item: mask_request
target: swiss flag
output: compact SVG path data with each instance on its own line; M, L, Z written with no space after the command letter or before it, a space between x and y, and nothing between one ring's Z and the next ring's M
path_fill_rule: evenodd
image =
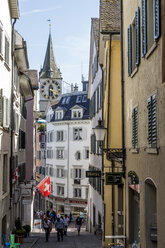
M14 176L15 181L19 180L18 179L18 167L15 169Z
M50 177L47 177L43 179L37 186L37 187L40 191L44 197L46 197L51 194L51 190Z

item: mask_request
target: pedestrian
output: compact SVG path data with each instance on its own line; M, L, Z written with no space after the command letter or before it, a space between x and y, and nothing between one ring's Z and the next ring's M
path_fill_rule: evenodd
M82 222L82 220L79 215L76 219L76 223L77 227L78 235L80 235L81 226Z
M45 231L46 242L48 242L48 238L51 230L52 225L51 227L51 221L46 217L43 221L43 228Z
M64 221L64 235L67 236L67 231L69 220L68 216L65 214Z
M72 213L70 211L69 220L70 224L72 221Z
M46 211L47 218L51 217L49 215L50 212L48 208Z
M55 222L55 228L57 232L57 239L59 243L60 241L60 237L63 242L63 234L64 226L64 222L60 215L61 214L57 214L57 218Z

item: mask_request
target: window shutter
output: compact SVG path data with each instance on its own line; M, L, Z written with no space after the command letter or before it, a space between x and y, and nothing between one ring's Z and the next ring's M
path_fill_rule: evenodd
M147 105L148 109L148 144L152 147L156 147L157 145L157 124L156 107L156 95L154 95L149 98L148 99L148 107Z
M141 40L142 52L142 57L144 57L145 53L146 55L147 49L147 19L146 4L146 0L141 0L141 36L142 42Z
M155 40L159 38L160 34L160 0L154 0L154 7L153 9L154 13L153 12L154 20L154 38Z
M140 61L140 8L138 8L135 13L135 33L136 49L136 65L139 65Z
M6 105L6 98L4 95L3 100L3 127L7 127L7 121L6 123L7 118Z
M133 148L137 148L138 144L138 107L137 107L133 109L132 114L132 144Z
M130 76L132 72L132 32L131 25L130 25L127 31L127 36L128 42L127 40L128 46L128 52L127 57L128 55L128 75Z
M73 180L74 178L74 169L71 169L70 172L70 176Z
M3 91L4 90L0 89L0 126L4 125L3 124L3 98L2 93L3 95Z
M84 179L86 177L85 174L85 169L81 169L81 179Z

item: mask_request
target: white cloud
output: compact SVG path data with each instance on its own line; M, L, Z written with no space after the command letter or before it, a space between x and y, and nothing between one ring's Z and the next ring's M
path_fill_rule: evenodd
M21 13L21 17L22 16L33 14L47 12L62 8L62 6L57 6L53 8L38 9L36 9L29 11Z

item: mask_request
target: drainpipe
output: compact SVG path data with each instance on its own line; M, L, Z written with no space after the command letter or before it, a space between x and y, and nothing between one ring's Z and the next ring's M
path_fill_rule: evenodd
M69 163L70 165L69 160L70 159L69 152L70 152L69 145L70 138L69 135L69 129L70 131L69 122L68 125L68 156L66 157L68 157L67 161L68 159L67 164L67 199L69 202Z
M125 128L124 111L124 74L123 57L123 0L120 0L120 13L121 19L120 23L121 37L121 85L122 103L122 140L123 158L123 176L125 179L126 182L126 178L125 171L126 173L125 158L126 160L125 155L126 155L125 152ZM124 216L123 217L125 223L125 227L123 226L125 238L125 248L127 244L126 235L127 237L126 228L126 221L127 223L126 214L127 210L126 197L126 183L125 183L123 191L125 188L125 198L124 196L125 204L125 214L123 211ZM124 208L124 202L123 204L123 210Z
M13 92L14 76L14 26L16 22L16 18L15 18L12 25L12 36L11 51L12 63L12 67L11 84L11 97L10 114L10 120L11 136L10 153L10 202L9 209L13 208L12 207L12 185L13 169L13 135L14 127L13 104Z

